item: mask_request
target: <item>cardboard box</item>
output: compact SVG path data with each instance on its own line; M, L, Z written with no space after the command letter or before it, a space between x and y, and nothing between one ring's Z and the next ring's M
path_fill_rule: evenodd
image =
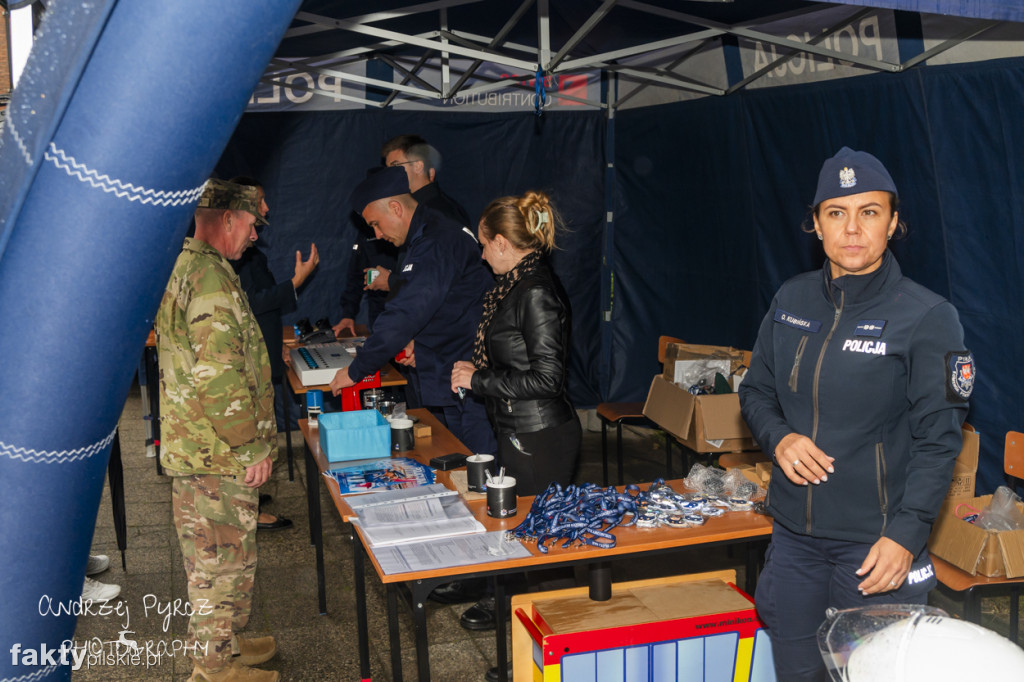
M385 418L375 409L322 413L319 418L319 437L320 447L329 462L349 461L353 460L390 457L390 427Z
M946 498L948 500L974 497L976 476L980 449L980 440L979 435L970 424L965 423L962 432L963 443L961 451L954 465L953 476Z
M512 598L513 675L516 682L584 680L605 679L596 671L629 670L628 680L685 680L693 682L708 680L775 680L770 643L755 612L751 598L735 587L732 570L688 576L676 576L612 585L612 598L605 602L592 601L586 588L517 595Z
M972 575L981 574L985 576L1015 578L1024 576L1024 530L994 531L985 529L963 520L964 510L956 511L962 505L969 505L978 510L984 509L992 499L990 494L983 497L947 499L932 530L928 545L932 553ZM1024 505L1019 506L1024 513Z
M766 490L770 479L771 461L764 453L759 451L724 453L718 459L718 465L728 471L736 470L753 483Z
M742 368L749 367L751 352L728 347L695 344L677 343L670 343L666 345L662 376L668 381L681 385L682 375L694 362L707 362L719 366L719 370L727 379Z
M718 395L693 395L669 381L662 375L656 375L652 381L642 414L676 437L686 446L697 453L727 452L757 449L757 445L740 414L739 396L735 393Z

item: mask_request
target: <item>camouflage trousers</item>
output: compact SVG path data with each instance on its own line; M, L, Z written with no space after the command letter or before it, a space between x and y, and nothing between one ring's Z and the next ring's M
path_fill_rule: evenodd
M196 663L209 670L216 670L228 664L232 655L232 635L245 627L249 619L257 558L256 537L258 489L245 486L242 476L193 475L174 477L172 491L173 516L183 557L192 612L189 623L189 648Z

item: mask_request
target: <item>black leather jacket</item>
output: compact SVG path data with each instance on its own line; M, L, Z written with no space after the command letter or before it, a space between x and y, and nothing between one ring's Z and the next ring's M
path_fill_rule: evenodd
M476 371L472 378L472 390L485 399L489 418L497 433L528 433L563 424L574 418L574 412L566 391L571 312L569 301L559 281L546 263L542 262L535 271L524 276L497 306L485 338L490 367Z

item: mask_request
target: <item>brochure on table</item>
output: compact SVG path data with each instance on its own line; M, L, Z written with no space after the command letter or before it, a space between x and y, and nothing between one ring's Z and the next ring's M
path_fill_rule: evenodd
M434 473L432 468L410 458L402 457L392 457L348 462L343 466L333 466L324 472L324 476L336 480L342 495L365 493L375 493L379 491L402 489L414 489L434 483ZM355 508L354 504L350 502L350 506Z
M359 517L352 522L359 525L368 544L374 548L395 544L484 532L485 528L472 514L456 491L447 489L440 483L409 489L381 492L353 500L351 506Z
M516 539L508 540L506 531L487 532L392 545L373 549L374 556L385 575L417 571L435 570L444 568L529 557L530 551Z

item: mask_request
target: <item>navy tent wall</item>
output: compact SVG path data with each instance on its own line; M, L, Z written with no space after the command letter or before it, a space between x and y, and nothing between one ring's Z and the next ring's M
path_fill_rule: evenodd
M474 223L490 199L538 188L550 193L567 223L567 231L559 236L553 263L571 299L574 318L569 392L578 407L592 406L599 402L598 389L601 248L605 214L604 205L605 182L604 117L601 113L545 114L541 119L531 113L499 114L425 114L421 112L342 111L313 113L255 113L244 116L217 168L223 178L242 173L257 177L266 185L271 224L260 233L272 270L279 281L292 275L297 248L307 255L310 242L316 241L322 263L300 294L298 312L286 318L287 323L307 316L312 322L328 316L333 324L340 319L340 299L351 246L357 235L357 221L348 204L349 194L369 167L379 165L381 143L399 134L420 134L443 155L437 178L441 188L464 206Z
M642 399L649 383L658 334L671 334L695 342L751 348L759 323L776 288L791 275L820 266L823 256L817 241L803 231L821 162L843 145L874 152L889 167L901 191L902 215L911 232L892 247L906 275L948 297L959 310L968 346L975 354L980 372L968 418L983 435L978 491L990 491L1001 483L1003 437L1007 430L1021 428L1019 407L1024 401L1024 370L1019 362L1024 325L1018 304L1024 297L1024 190L1024 132L1019 125L1019 113L1024 107L1024 60L1014 59L959 66L934 67L897 75L868 76L829 83L740 93L729 97L619 113L616 124L617 212L615 239L615 294L611 400Z

